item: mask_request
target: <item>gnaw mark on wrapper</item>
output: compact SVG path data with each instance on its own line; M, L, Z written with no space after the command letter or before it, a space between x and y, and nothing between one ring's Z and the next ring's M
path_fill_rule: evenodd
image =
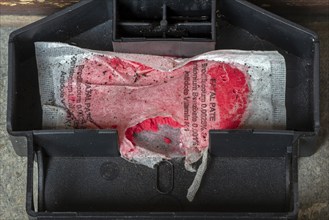
M181 134L180 130L183 126L169 117L158 117L154 118L147 119L140 123L134 126L127 129L125 133L127 138L134 146L138 146L163 155L168 158L184 157L185 153L180 140Z

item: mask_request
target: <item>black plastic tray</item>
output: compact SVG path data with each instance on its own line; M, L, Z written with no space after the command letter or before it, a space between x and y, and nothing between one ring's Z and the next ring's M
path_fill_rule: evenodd
M277 50L286 58L287 68L286 101L287 115L287 129L283 131L228 130L210 132L210 147L211 159L200 189L194 201L190 204L185 197L187 189L195 175L186 171L181 162L175 161L161 163L157 169L151 169L125 161L119 157L116 130L41 130L41 108L34 48L34 41L53 41L66 42L82 47L98 50L113 50L113 42L117 40L113 35L113 1L85 0L75 5L12 33L9 42L8 118L7 128L12 137L13 146L17 154L28 157L27 210L30 217L39 219L60 218L142 218L203 218L207 217L217 219L295 219L298 209L297 186L297 157L311 155L316 151L315 141L319 126L319 43L315 33L261 9L243 0L222 0L217 2L215 49ZM35 159L38 165L38 188L37 199L33 201L33 164ZM159 41L153 39L154 43L153 47L162 45L163 39ZM136 52L132 46L130 52ZM213 1L202 1L211 4ZM191 50L191 54L198 52ZM203 41L197 38L197 42Z

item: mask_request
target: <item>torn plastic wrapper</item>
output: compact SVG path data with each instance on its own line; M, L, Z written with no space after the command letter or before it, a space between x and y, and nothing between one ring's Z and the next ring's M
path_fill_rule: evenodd
M278 52L244 51L231 50L227 51L213 51L187 59L146 55L93 51L59 43L41 43L36 43L36 52L39 74L39 81L42 107L43 111L43 128L77 128L118 129L121 156L129 161L152 167L164 159L185 158L185 168L190 171L195 171L193 164L203 156L203 160L196 179L189 190L188 198L192 201L206 167L208 143L208 133L210 129L224 129L247 128L270 129L285 128L286 113L285 108L285 64L284 59Z

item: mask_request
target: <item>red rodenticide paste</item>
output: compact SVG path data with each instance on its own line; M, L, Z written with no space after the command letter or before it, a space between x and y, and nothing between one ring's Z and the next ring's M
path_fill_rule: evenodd
M166 137L163 138L164 142L164 143L168 144L172 143L172 140L170 138Z
M229 64L221 63L222 64L213 67L208 70L208 73L211 77L211 83L213 91L215 91L216 95L217 104L220 110L220 121L218 129L233 129L238 128L241 123L243 116L246 111L248 102L249 93L249 89L245 74L243 72Z

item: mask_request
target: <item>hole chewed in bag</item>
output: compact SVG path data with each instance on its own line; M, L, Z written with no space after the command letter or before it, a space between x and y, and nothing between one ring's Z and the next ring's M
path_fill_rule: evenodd
M180 139L181 135L180 128L183 126L171 118L167 117L158 117L154 118L148 119L134 126L127 129L125 133L126 137L135 146L137 145L150 151L158 153L165 156L167 158L184 157L185 153Z

